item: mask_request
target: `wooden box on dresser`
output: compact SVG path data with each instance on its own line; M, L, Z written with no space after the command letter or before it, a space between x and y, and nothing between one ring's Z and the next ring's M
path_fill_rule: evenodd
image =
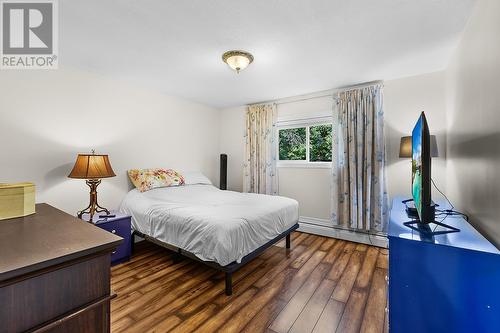
M131 255L132 238L131 229L131 216L118 212L111 212L111 217L106 217L94 216L93 222L98 227L123 238L123 243L112 252L111 261L112 265L122 263L129 260ZM82 216L82 220L89 221L89 215L86 214Z
M21 218L0 221L0 332L110 332L110 300L113 296L110 290L110 263L111 253L122 242L122 238L102 230L46 204L36 204L36 214Z

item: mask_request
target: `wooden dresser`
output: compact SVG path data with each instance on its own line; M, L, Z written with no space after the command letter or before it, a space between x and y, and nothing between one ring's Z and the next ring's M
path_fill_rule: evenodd
M46 204L36 204L36 214L26 217L0 221L0 332L110 332L110 300L113 296L110 291L110 259L112 251L122 242L122 238L89 224Z

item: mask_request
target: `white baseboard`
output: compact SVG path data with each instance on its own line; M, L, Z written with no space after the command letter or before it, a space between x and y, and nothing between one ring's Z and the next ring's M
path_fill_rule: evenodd
M331 220L327 219L318 218L312 217L303 216L299 216L299 222L315 225L318 225L327 227L331 227L333 225L332 224Z
M308 233L334 238L381 247L387 248L388 243L387 238L383 236L337 228L332 226L330 221L313 218L309 218L299 217L299 227L298 231ZM324 221L330 222L329 226L324 225ZM321 225L317 224L318 219L321 223Z

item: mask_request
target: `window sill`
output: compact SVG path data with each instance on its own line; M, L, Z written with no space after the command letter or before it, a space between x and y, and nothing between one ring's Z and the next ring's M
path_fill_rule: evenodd
M293 162L289 161L281 161L277 162L277 168L328 168L328 169L332 167L332 163L330 162L309 162L297 161Z

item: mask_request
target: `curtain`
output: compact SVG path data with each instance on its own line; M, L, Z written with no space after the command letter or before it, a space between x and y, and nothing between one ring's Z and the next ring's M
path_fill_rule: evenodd
M385 171L385 148L383 128L383 85L375 85L363 88L350 90L339 93L334 110L334 119L336 119L332 152L337 156L337 160L332 169L333 176L332 215L334 224L352 229L383 232L387 232L388 206Z
M276 165L276 139L275 134L276 108L276 104L249 105L246 115L245 151L244 172L244 192L267 194L277 194Z

